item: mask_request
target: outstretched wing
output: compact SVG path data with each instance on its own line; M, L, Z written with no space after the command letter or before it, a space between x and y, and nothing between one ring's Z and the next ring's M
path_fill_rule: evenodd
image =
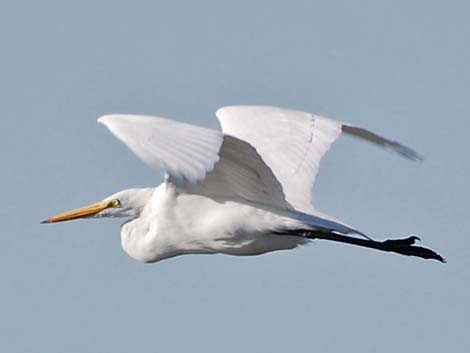
M120 140L125 144L139 157L150 166L160 168L166 171L173 180L178 183L190 182L194 183L203 179L219 160L219 151L223 141L223 134L218 131L183 123L163 118L137 115L105 115L98 119L98 122L103 124Z
M231 135L252 145L270 168L282 186L287 202L299 211L310 213L313 211L312 200L312 192L315 179L322 158L341 134L345 133L393 150L410 159L420 159L419 155L408 147L382 137L367 130L305 112L266 106L232 106L219 109L216 114L220 122L224 134Z
M97 119L100 123L104 124L116 137L129 147L133 152L150 166L163 169L169 174L171 181L177 184L187 192L202 194L218 199L249 201L280 208L287 208L281 185L272 172L252 146L246 142L231 136L224 136L221 132L178 122L164 118L147 116L131 115L107 115Z
M281 209L287 209L288 205L285 198L282 187L270 168L266 164L257 152L255 148L248 143L237 138L226 135L219 153L220 160L216 164L213 170L206 175L206 178L199 183L185 186L185 192L202 194L221 201L230 200L247 201Z

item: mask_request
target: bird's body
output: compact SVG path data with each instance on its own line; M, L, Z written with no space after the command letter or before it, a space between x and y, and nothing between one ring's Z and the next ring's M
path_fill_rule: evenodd
M62 214L45 221L49 223L84 217L124 217L128 219L121 227L122 247L128 255L142 262L153 262L183 254L205 254L220 253L234 255L256 255L277 250L292 249L313 239L328 239L398 253L442 260L440 256L429 249L413 246L416 237L378 242L372 240L354 228L321 213L312 207L312 189L321 159L342 132L393 150L410 159L420 159L419 155L407 147L360 128L308 113L272 107L258 106L223 107L217 113L223 132L189 125L162 118L144 116L112 115L102 117L98 120L148 164L162 168L166 171L165 181L157 188L132 189L121 191L96 204Z
M286 229L299 227L302 223L294 218L294 214L280 210L266 210L260 205L230 201L221 202L202 195L188 193L169 182L165 182L148 193L149 201L143 210L141 216L124 223L121 230L121 238L122 246L128 255L142 262L153 262L178 255L200 253L198 254L222 253L234 255L256 255L270 251L293 248L307 240L297 236L281 236L271 233L277 229Z

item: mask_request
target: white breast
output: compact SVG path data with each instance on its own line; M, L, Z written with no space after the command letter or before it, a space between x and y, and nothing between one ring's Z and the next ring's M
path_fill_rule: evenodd
M165 183L155 189L151 205L145 211L145 215L123 225L121 233L122 245L128 255L142 262L153 262L179 255L190 253L222 253L234 255L254 255L269 251L293 248L306 241L298 237L278 236L269 234L273 229L292 226L291 222L298 222L285 215L276 213L259 208L255 205L230 201L221 202L201 195L182 192L170 183Z

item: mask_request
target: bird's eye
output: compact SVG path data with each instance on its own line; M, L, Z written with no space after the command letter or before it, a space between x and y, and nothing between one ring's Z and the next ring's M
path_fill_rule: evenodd
M114 199L116 200L111 201L110 205L112 206L110 207L117 208L121 207L121 203L118 199Z

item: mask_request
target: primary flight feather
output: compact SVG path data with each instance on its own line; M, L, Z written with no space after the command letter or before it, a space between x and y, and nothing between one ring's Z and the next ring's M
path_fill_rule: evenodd
M165 181L157 188L132 189L121 191L95 204L61 214L43 222L50 223L85 217L127 217L121 229L121 243L127 254L141 262L153 262L183 254L200 253L221 253L235 255L255 255L277 250L292 249L313 239L324 239L408 255L445 261L442 257L430 249L413 245L418 238L414 236L403 239L375 241L353 227L319 212L314 208L312 198L314 181L322 158L342 133L353 136L392 150L409 159L420 160L420 156L410 148L361 128L309 113L267 106L232 106L219 109L216 114L223 132L158 117L131 115L106 115L97 119L147 164L165 170Z

